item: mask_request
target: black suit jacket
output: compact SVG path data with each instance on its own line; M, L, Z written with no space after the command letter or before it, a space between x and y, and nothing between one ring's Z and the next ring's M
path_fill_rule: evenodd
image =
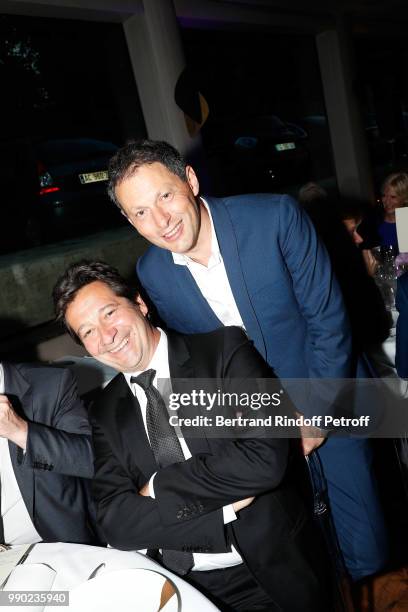
M288 456L288 441L282 438L236 439L190 438L187 442L193 456L189 460L160 469L156 464L145 431L139 407L123 376L119 375L108 386L91 410L95 452L95 473L93 489L97 507L97 516L107 541L116 548L125 549L160 548L211 553L227 552L232 541L256 578L275 600L280 609L289 611L328 610L322 591L320 570L317 566L318 546L301 502L285 474ZM169 332L169 364L172 381L179 378L248 379L273 377L272 371L239 328L226 327L210 333L187 336ZM223 522L222 507L249 496L256 496L256 500L248 507L239 512L238 519L226 527ZM138 491L156 471L154 486L156 499L140 496Z
M42 367L26 364L11 365L3 362L5 391L14 408L28 423L28 435L26 452L9 440L9 450L14 471L21 493L29 514L39 534L44 541L60 541L80 543L96 543L90 514L90 479L93 474L93 456L89 423L86 412L77 394L74 378L68 370L52 367Z

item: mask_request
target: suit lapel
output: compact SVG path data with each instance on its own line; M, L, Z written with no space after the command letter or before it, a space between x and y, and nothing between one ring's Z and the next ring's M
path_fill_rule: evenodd
M248 292L247 286L241 264L242 252L238 250L237 237L230 216L225 206L218 200L214 200L210 198L205 198L210 208L216 233L228 278L234 298L248 334L257 347L264 347L264 354L266 354L266 346L258 320ZM253 261L253 266L262 265L262 262Z
M116 403L116 423L117 429L121 434L121 438L126 455L125 460L128 466L137 465L147 479L158 469L148 439L144 425L139 403L132 393L124 377L122 375ZM173 392L191 391L191 380L196 374L189 350L183 335L168 331L168 348L169 366ZM204 433L202 438L188 438L187 443L191 454L209 453L210 449ZM189 431L185 431L186 436Z
M168 339L168 353L170 374L173 392L185 392L189 393L191 390L191 381L197 376L189 348L183 335L171 331L167 331ZM182 427L182 432L185 437L188 447L192 455L202 453L209 453L210 450L208 442L203 431L202 437L188 437L188 430ZM188 416L188 407L182 407L178 411L179 417Z
M131 391L123 375L120 390L120 395L117 400L116 421L118 430L121 434L122 441L127 455L126 460L127 465L131 466L133 464L137 465L147 479L158 469L149 443L144 425L140 407L138 401Z
M171 262L177 288L175 293L180 296L180 300L182 300L181 309L188 313L188 317L184 317L183 325L188 327L187 333L202 333L211 331L222 326L222 323L215 314L202 294L187 266L175 264L172 260ZM168 251L167 256L172 259L172 254ZM189 322L193 317L193 323Z
M3 363L5 386L5 393L9 398L17 412L23 416L28 420L33 420L33 403L32 390L30 384L22 375L19 370L10 364ZM27 466L24 461L24 455L22 449L9 440L8 444L12 465L17 482L25 504L32 521L35 525L34 510L34 471L31 466Z

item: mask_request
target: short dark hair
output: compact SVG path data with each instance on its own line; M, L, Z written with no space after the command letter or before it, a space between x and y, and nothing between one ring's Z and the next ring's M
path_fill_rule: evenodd
M163 141L146 140L140 140L132 141L117 151L110 161L108 170L109 174L108 190L108 194L113 203L120 208L120 204L116 197L115 191L115 187L124 180L132 175L140 166L156 163L161 163L171 172L186 182L186 162L180 153L171 145Z
M125 298L133 302L138 292L137 288L132 288L123 278L117 269L104 262L98 261L81 260L81 261L71 264L64 273L57 281L52 292L55 313L57 321L63 323L71 336L78 344L82 344L77 335L68 324L66 320L66 311L69 305L75 298L79 290L92 282L99 281L105 283L117 296Z
M337 212L339 217L341 221L348 220L353 220L357 222L361 222L365 215L367 210L367 205L365 202L355 198L339 198L337 205ZM335 205L336 208L336 202Z

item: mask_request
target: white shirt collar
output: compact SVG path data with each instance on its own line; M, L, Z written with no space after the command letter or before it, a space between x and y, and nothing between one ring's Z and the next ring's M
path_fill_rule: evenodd
M5 384L4 371L2 363L0 361L0 394L4 394L5 390Z
M201 197L200 199L206 208L208 212L211 226L211 254L208 263L207 268L211 268L211 267L220 263L222 259L219 246L209 206L205 199ZM178 265L187 265L194 264L201 265L194 261L189 257L183 254L179 253L172 253L173 262Z
M156 371L154 382L155 385L157 378L169 379L168 350L168 341L166 333L161 328L157 328L160 333L160 339L153 356L150 362L146 368L146 370L153 369ZM134 372L123 372L124 376L131 389L133 387L129 379L142 373L142 371L136 371Z

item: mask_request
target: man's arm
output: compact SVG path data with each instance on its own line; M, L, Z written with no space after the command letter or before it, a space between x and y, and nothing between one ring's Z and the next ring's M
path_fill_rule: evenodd
M180 521L179 513L182 508L193 509L198 507L201 514L206 514L230 504L248 499L276 488L281 480L286 466L287 448L287 440L259 439L247 439L245 440L226 440L222 450L215 455L203 454L194 456L184 462L173 464L157 472L154 483L156 499L159 503L158 509L163 523L170 526ZM188 522L195 515L187 510L181 518ZM241 508L237 505L236 512Z
M294 388L291 395L300 412L308 416L325 414L329 413L337 394L326 381L321 384L315 379L346 378L350 376L351 332L340 288L332 270L330 259L324 246L318 238L312 222L303 210L290 198L286 197L281 202L279 237L281 249L293 281L293 289L301 312L307 324L307 340L310 352L309 364L310 392L308 399L302 398L302 390ZM303 427L302 432L302 445L304 454L308 454L324 442L325 434L314 428Z
M48 387L44 387L44 380L38 389L34 381L32 385L34 412L34 420L36 416L36 405L40 414L45 406L41 407L40 402L45 402L50 413L48 417L49 424L34 421L27 421L27 436L25 453L20 452L18 456L19 462L23 465L33 469L41 469L71 476L91 478L93 474L93 455L91 442L90 427L85 409L77 393L75 378L70 371L56 368L50 377ZM25 448L17 443L21 448Z
M281 199L279 241L285 261L293 281L293 288L301 312L307 323L307 339L310 351L309 378L344 378L350 376L349 363L351 347L351 339L349 325L340 288L333 273L330 260L326 250L318 237L311 221L292 198L286 197Z
M123 550L136 550L146 548L160 548L211 553L225 552L229 550L225 536L222 510L203 515L198 507L193 511L189 509L194 519L186 523L182 522L185 508L179 508L179 519L171 526L164 525L160 517L159 506L161 502L138 494L138 490L146 479L137 468L132 468L131 474L124 468L115 455L105 433L98 423L97 410L97 404L92 411L93 438L95 453L95 476L93 482L93 493L97 509L97 520L109 544Z
M179 508L199 506L202 513L211 512L226 505L250 498L272 490L279 486L285 474L288 458L288 441L284 438L275 438L276 429L264 427L257 431L258 437L250 437L251 429L242 431L242 437L238 437L212 441L213 454L201 454L193 456L187 461L171 465L158 471L154 479L155 498L160 502L159 511L164 523L171 525L176 521ZM250 395L260 391L259 379L275 378L273 372L247 338L243 331L238 328L227 327L222 329L224 344L222 357L224 386L223 390L227 395L236 393L239 397L242 393ZM263 417L276 413L276 408L271 405L266 412L246 410L245 417ZM211 355L209 347L204 345L210 336L200 338L200 345L204 352ZM183 520L188 520L192 517L187 512ZM236 416L233 408L229 416ZM240 412L245 408L237 407Z
M299 307L307 326L306 340L309 353L309 378L307 394L298 381L288 388L299 412L308 416L329 414L333 407L337 396L336 385L331 385L325 380L321 382L317 379L340 379L350 377L351 332L340 288L333 273L329 257L310 220L293 199L286 196L281 201L279 236L279 243L293 282L293 288ZM303 450L306 455L319 446L324 440L323 435L319 437L319 432L308 433L306 427L302 433Z

